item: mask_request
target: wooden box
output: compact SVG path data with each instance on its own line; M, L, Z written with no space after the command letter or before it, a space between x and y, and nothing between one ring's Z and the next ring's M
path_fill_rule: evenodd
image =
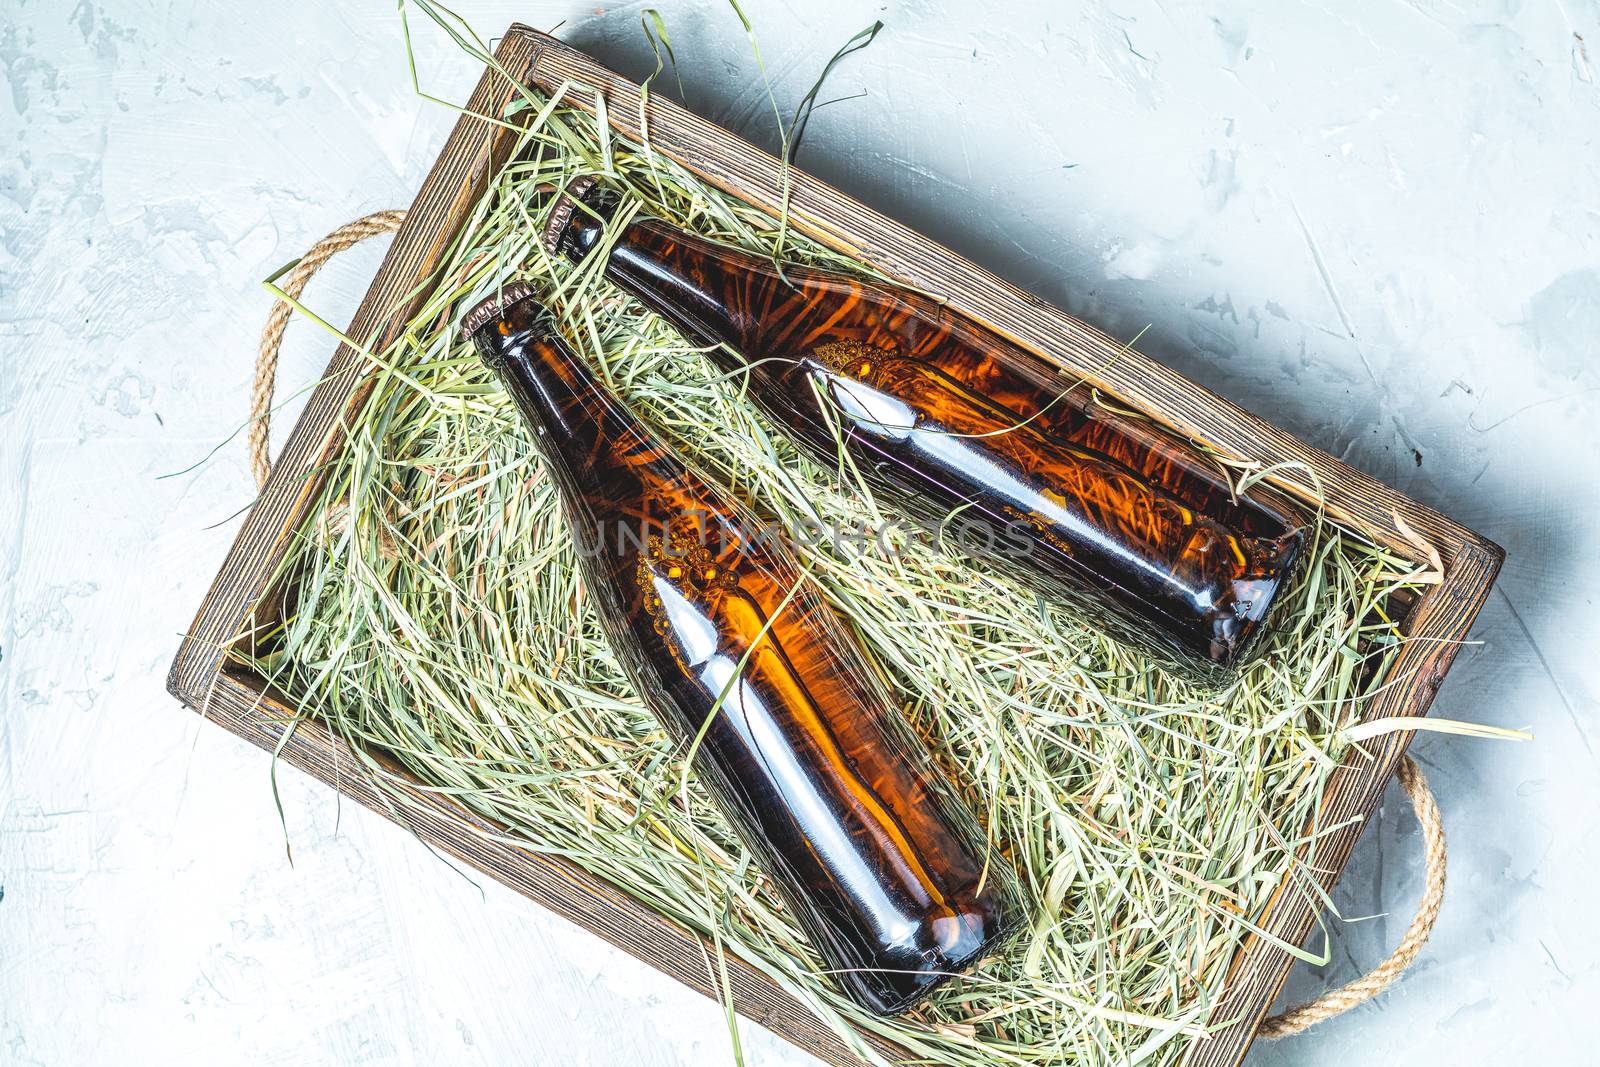
M1392 682L1367 705L1366 716L1424 715L1503 562L1503 550L1487 540L1133 351L1110 359L1122 346L942 247L799 171L792 171L790 225L907 283L948 297L951 304L1060 362L1069 371L1176 430L1229 454L1275 464L1293 461L1317 472L1331 520L1365 530L1402 557L1426 562L1404 526L1437 548L1446 576L1412 606L1403 624L1411 637L1390 667ZM277 747L293 713L257 677L231 664L227 647L251 617L272 609L267 583L318 493L314 473L341 445L342 416L364 403L362 358L348 345L338 348L217 576L173 665L168 687L184 703L268 751ZM425 840L710 996L700 939L632 900L624 891L561 860L488 840L466 827L483 821L438 795L418 789L403 808L411 830ZM380 350L415 310L417 285L430 275L508 151L515 134L467 115L457 122L347 332ZM651 145L709 182L776 216L780 209L780 161L654 93L646 114ZM636 139L640 133L640 88L560 41L519 25L510 28L496 51L499 67L549 95L571 81L567 101L592 110L599 90L611 126ZM1237 1064L1286 976L1292 956L1256 936L1239 951L1212 1021L1235 1020L1187 1049L1186 1064ZM1374 758L1353 759L1334 773L1321 804L1321 825L1343 827L1320 839L1315 870L1324 888L1331 888L1413 735L1393 732L1367 745ZM728 958L737 1010L835 1065L857 1062L834 1035L762 974ZM392 819L403 807L381 802L343 743L314 720L302 721L281 749L281 757ZM1315 917L1306 895L1278 893L1257 921L1289 944L1307 936ZM514 91L506 77L489 69L470 100L469 112L499 113ZM1290 493L1307 496L1298 474L1275 480ZM899 1050L874 1037L870 1041L892 1060Z

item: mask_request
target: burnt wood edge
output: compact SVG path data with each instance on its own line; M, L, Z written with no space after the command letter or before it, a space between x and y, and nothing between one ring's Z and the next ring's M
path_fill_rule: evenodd
M560 857L542 854L494 838L509 831L439 793L406 784L412 776L382 753L364 752L393 776L381 786L344 740L315 718L296 719L293 710L247 669L226 666L220 673L203 716L344 794L407 830L425 844L460 861L712 999L719 997L715 968L716 950L709 942L638 901L617 886ZM745 1017L768 1028L835 1067L864 1067L830 1028L761 971L731 954L725 960L736 1009ZM889 1061L908 1056L905 1050L873 1034L862 1034L862 1040Z
M267 592L267 586L318 491L325 462L343 443L348 416L361 408L372 385L361 354L350 345L340 344L272 468L267 483L251 509L180 646L167 678L167 690L191 706L203 707L226 654ZM404 324L424 297L418 290L456 237L491 176L495 154L509 150L512 132L466 113L458 120L424 182L347 331L347 336L381 350ZM467 104L468 112L497 114L517 90L516 82L486 68ZM520 80L528 76L542 45L529 34L512 33L504 39L496 53L497 63Z
M790 167L788 216L791 227L884 273L944 297L948 303L1188 437L1230 454L1267 464L1300 463L1317 471L1327 491L1326 512L1334 522L1365 533L1407 558L1424 563L1421 552L1399 530L1394 513L1441 551L1447 564L1455 547L1469 543L1490 551L1494 546L1479 534L1333 457L1071 316L801 170ZM712 184L777 218L783 206L783 166L777 158L655 92L645 109L651 147ZM604 93L609 126L636 140L641 139L641 100L638 86L577 49L536 31L531 32L543 47L531 75L538 89L551 95L568 82ZM1295 472L1270 479L1281 489L1304 500L1313 496L1309 481ZM597 111L593 93L569 92L566 102L592 115Z
M1490 591L1505 554L1466 544L1459 548L1445 581L1416 603L1407 622L1407 636L1416 639L1403 646L1388 675L1400 681L1374 698L1362 717L1370 719L1396 715L1425 715ZM1416 733L1400 731L1363 744L1367 755L1352 751L1330 778L1312 823L1339 828L1324 834L1300 853L1303 867L1326 893L1331 892ZM1280 991L1295 957L1255 934L1237 950L1221 997L1207 1018L1210 1024L1229 1022L1207 1039L1191 1042L1184 1060L1185 1067L1232 1067L1244 1059L1266 1014ZM1309 892L1286 879L1263 908L1257 924L1288 944L1304 943L1322 909Z
M362 405L370 385L360 380L358 352L341 345L274 468L272 479L245 523L176 658L167 685L172 694L239 735L262 745L252 713L267 707L280 718L287 710L251 681L223 668L227 647L266 592L266 585L316 493L320 466L341 444L343 417ZM1132 351L1121 359L1185 392L1170 410L1114 373L1090 379L1196 438L1238 454L1275 455L1268 449L1229 447L1229 434L1209 435L1182 412L1192 403L1203 424L1209 407L1218 425L1290 441L1289 459L1306 455L1311 466L1344 476L1330 488L1331 516L1361 529L1377 504L1364 510L1344 506L1367 495L1383 503L1394 502L1413 528L1432 539L1442 532L1459 531L1460 537L1445 554L1452 576L1417 606L1419 618L1429 600L1450 593L1472 600L1454 637L1462 636L1481 603L1504 553L1489 541L1295 439ZM1063 332L1039 340L1037 326L1026 323L1012 336L1068 367L1093 366L1062 357L1057 348L1083 349L1087 338L1091 356L1117 350L1122 346L800 172L793 171L797 197L790 210L793 224L833 247L858 256L916 284L927 285L914 254L925 251L937 268L941 260L966 269L989 296L1044 314L1046 326ZM454 239L487 180L497 135L471 116L462 117L446 143L352 325L351 337L370 335L375 346L388 340L375 325L405 321L407 308L396 307L385 317L383 305L410 291L437 265L437 258ZM627 943L629 930L583 922L584 900L554 895L518 876L529 864L554 870L551 859L506 846L486 852L477 834L473 846L460 845L458 835L471 832L450 823L458 819L481 828L487 824L455 804L423 794L440 817L412 827L428 840L698 989L709 991L698 979L703 962L696 947L689 978L682 978L683 956L663 956L664 942ZM763 1006L761 985L773 988L777 1004L791 1009L797 1004L756 970L730 959L730 976L740 1011L836 1065L858 1063L828 1031L817 1045L804 1034L816 1028L816 1020L803 1010L796 1024L785 1011ZM575 50L524 26L513 25L496 52L498 63L509 71L527 71L526 80L550 93L555 86L536 77L543 60L555 58L582 65L576 82L633 90L636 116L637 89ZM774 214L777 210L770 179L778 162L736 137L674 107L692 128L674 132L653 111L664 101L652 97L652 144L658 151L681 136L711 132L710 153L742 152L766 164L766 186L752 189L690 164L687 158L664 151L712 183ZM875 223L879 252L870 240L859 247L842 240L818 220L794 209L820 196L831 197L857 217ZM1493 561L1480 591L1469 595L1465 585L1453 585L1456 557L1471 548ZM340 764L323 757L328 774L320 773L311 757L292 737L284 749L288 760L341 789L354 779L338 775ZM508 97L512 87L492 72L486 72L467 107L483 113ZM1375 767L1363 776L1351 767L1352 781L1376 781L1378 794L1411 735L1393 735L1380 751L1388 769L1379 776ZM581 896L615 898L617 888L580 872L581 877L564 879ZM1290 957L1273 949L1284 960L1270 991L1251 1019L1232 1062L1243 1056L1256 1023L1284 978ZM1380 540L1410 559L1421 554L1380 516ZM985 314L981 301L968 308L963 300L956 305L1008 332L1009 315ZM362 803L393 819L382 798L346 789ZM1393 713L1422 714L1433 688L1411 705L1396 701ZM1267 953L1241 951L1235 974L1249 976L1254 959ZM622 895L650 926L667 920ZM869 1034L866 1039L889 1057L905 1054L889 1043ZM1433 689L1454 655L1454 645L1435 667ZM619 122L613 108L613 125L637 137L636 123ZM1220 1053L1225 1034L1199 1045ZM299 730L327 734L320 725L302 722ZM896 245L905 253L897 270ZM1342 858L1326 879L1334 882ZM750 978L757 979L755 990L745 993ZM337 739L328 738L323 747L337 748ZM1332 782L1325 807L1335 795ZM667 924L697 944L699 940Z

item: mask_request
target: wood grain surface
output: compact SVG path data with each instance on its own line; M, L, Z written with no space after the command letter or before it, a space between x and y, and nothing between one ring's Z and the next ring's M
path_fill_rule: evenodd
M809 176L792 169L789 217L794 227L901 280L932 292L1174 429L1232 456L1282 468L1271 480L1286 491L1308 499L1316 472L1329 516L1419 563L1426 557L1401 524L1439 551L1446 579L1418 602L1406 623L1413 637L1391 667L1390 686L1364 710L1367 716L1423 715L1492 583L1504 554L1495 544L1208 391ZM360 353L346 344L336 351L183 642L169 677L169 690L225 727L269 750L280 744L291 711L253 676L227 666L226 653L272 605L269 582L316 495L322 463L342 446L343 416L365 402L367 374ZM630 899L625 892L568 864L488 839L484 822L432 793L408 789L398 810L386 806L341 741L310 719L283 742L280 756L388 817L399 819L424 841L479 869L702 992L713 991L701 939ZM347 333L377 350L411 314L418 293L457 234L509 144L510 132L467 115L457 123ZM783 177L780 161L653 93L646 114L652 148L774 216L781 209ZM1396 732L1351 755L1328 784L1317 821L1341 828L1320 838L1306 867L1325 889L1335 882L1412 735ZM1209 1018L1217 1033L1190 1046L1186 1062L1202 1066L1241 1061L1293 958L1264 940L1252 937L1234 960L1228 988ZM550 94L566 83L603 92L613 128L638 138L639 88L555 39L514 25L495 52L500 67ZM728 968L738 1010L835 1065L858 1063L845 1044L759 971L734 959ZM1308 893L1280 891L1257 921L1291 944L1303 941L1317 918ZM469 111L494 114L515 89L507 79L487 71L468 104ZM901 1052L879 1038L868 1042L891 1059ZM573 104L593 109L593 93L572 92Z

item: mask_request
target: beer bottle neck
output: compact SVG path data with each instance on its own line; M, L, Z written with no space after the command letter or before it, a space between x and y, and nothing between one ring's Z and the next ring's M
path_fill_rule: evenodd
M629 412L555 330L535 303L527 300L508 305L499 317L473 334L482 360L497 374L535 435L540 451L553 466L565 468L579 486L617 483L618 475L633 474L627 481L638 482L640 465L648 465L651 440L644 426Z
M742 250L726 247L651 218L631 220L611 242L604 268L605 278L672 323L681 332L703 345L724 345L747 355L757 339L757 324L750 298L764 291L774 273L769 262ZM599 190L575 185L552 216L549 237L552 248L576 264L603 245L607 225L615 212L615 201ZM739 365L724 352L712 352L713 359L724 365Z

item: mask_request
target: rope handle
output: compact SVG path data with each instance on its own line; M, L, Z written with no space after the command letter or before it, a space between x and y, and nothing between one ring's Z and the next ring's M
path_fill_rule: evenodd
M270 472L270 417L281 344L294 308L287 302L276 299L270 311L260 339L251 399L248 442L251 471L258 491L264 489ZM281 287L290 298L298 300L312 277L333 256L369 238L397 230L407 216L406 210L394 209L370 214L341 226L315 243L289 272Z
M1446 883L1447 845L1438 803L1417 763L1409 754L1403 757L1395 775L1409 797L1422 833L1426 866L1424 891L1417 911L1394 953L1371 970L1344 986L1264 1020L1256 1033L1261 1037L1278 1038L1300 1033L1314 1024L1335 1017L1367 1001L1388 987L1414 962L1433 931L1440 912Z
M1421 828L1426 862L1425 889L1417 911L1394 953L1370 971L1342 987L1324 993L1313 1000L1264 1019L1256 1035L1274 1039L1291 1036L1364 1003L1392 984L1414 961L1429 938L1439 916L1446 881L1447 845L1437 802L1416 762L1407 754L1398 767L1397 778L1408 795ZM258 490L264 487L270 470L269 423L279 351L293 307L280 299L271 309L261 339L252 394L248 445L251 466ZM397 230L406 217L405 210L379 211L345 224L314 244L287 276L282 289L297 301L310 279L333 256L365 239Z

